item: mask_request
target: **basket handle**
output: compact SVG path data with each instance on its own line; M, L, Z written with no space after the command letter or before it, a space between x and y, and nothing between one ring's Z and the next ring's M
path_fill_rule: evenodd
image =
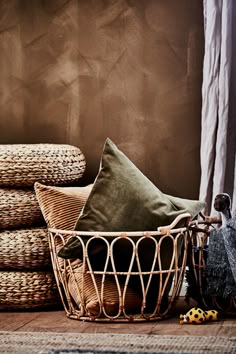
M203 219L203 223L207 224L211 224L218 223L218 224L222 223L222 222L221 218L214 216L206 215L201 212L199 214L202 218Z
M189 213L184 213L179 215L173 220L174 221L170 224L165 226L161 226L156 229L162 234L162 235L170 233L170 230L174 228L181 220L186 219L186 225L188 225L191 218L191 214Z

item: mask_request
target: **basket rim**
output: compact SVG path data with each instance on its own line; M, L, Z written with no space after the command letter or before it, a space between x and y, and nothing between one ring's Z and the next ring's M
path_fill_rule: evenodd
M65 230L52 228L48 228L48 231L51 233L65 234L73 236L96 236L94 235L110 237L109 236L113 237L118 236L124 237L133 236L157 236L162 235L164 234L160 231L134 231L130 232L122 231L108 231L104 232L96 231L85 231ZM177 233L186 231L189 227L181 227L183 228L174 229L170 230L170 233Z
M141 231L87 231L65 230L54 228L50 228L49 226L48 230L50 233L59 234L64 234L74 236L92 236L96 235L109 237L122 236L120 237L137 236L158 236L168 234L173 234L182 232L182 233L188 230L189 221L191 217L191 213L183 213L176 217L173 222L169 225L163 226L158 227L156 231L147 231L149 230ZM180 220L184 220L182 219L186 219L186 226L178 228L174 228Z

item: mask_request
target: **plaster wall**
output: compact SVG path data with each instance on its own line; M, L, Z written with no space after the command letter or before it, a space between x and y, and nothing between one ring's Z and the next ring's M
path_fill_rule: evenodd
M195 0L50 0L0 0L0 143L36 143L40 142L67 143L80 147L86 156L87 168L83 183L92 182L97 173L105 137L110 137L118 146L142 171L155 184L164 192L182 197L197 198L199 189L200 169L199 157L202 71L203 53L203 16L202 1Z

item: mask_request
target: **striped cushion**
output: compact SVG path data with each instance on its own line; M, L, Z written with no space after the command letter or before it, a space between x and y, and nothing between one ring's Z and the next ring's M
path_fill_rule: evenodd
M37 182L34 185L36 196L43 215L48 227L64 230L73 230L78 217L88 197L93 185L92 184L85 187L55 187L43 185ZM60 237L55 238L55 243L56 253L63 247L65 242L70 238L70 235L64 237L64 240ZM63 266L63 259L58 257L58 262L60 266Z
M88 315L93 316L99 316L100 307L99 303L103 304L105 312L110 316L114 316L118 314L119 308L119 295L117 286L114 278L106 276L104 286L103 299L101 294L102 286L102 275L95 274L95 280L96 284L94 284L93 280L90 273L83 273L83 263L81 263L72 268L69 271L68 287L70 294L80 309L82 300L82 299ZM135 313L140 311L142 303L142 298L136 294L133 290L128 287L125 297L123 306L125 305L124 309L127 314ZM121 284L121 291L123 295L123 287Z
M65 230L73 230L76 222L81 211L87 199L92 188L92 184L85 187L55 187L43 185L37 182L34 185L35 190L37 199L39 203L41 210L48 227Z

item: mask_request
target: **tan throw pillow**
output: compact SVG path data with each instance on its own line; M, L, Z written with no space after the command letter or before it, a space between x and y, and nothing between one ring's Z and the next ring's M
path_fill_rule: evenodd
M93 184L83 187L62 187L48 186L35 182L34 187L37 199L43 215L48 227L64 230L73 230L76 222L81 211L86 202L92 188Z
M96 287L95 286L90 273L83 273L83 264L81 263L72 268L73 270L69 272L68 283L68 289L72 297L79 308L81 307L81 298L80 294L82 294L84 302L85 307L87 312L90 316L98 316L100 311L99 300L98 295L97 297L96 286L100 299L102 302L106 313L111 316L118 314L119 308L119 295L117 286L114 278L107 276L106 275L104 285L103 300L101 297L102 279L102 275L95 274L94 277L95 277ZM128 287L126 293L124 301L125 305L125 313L130 314L140 312L141 307L142 303L142 297L135 293L132 289ZM121 291L123 294L123 287L121 284ZM84 278L84 285L83 282L83 276Z

